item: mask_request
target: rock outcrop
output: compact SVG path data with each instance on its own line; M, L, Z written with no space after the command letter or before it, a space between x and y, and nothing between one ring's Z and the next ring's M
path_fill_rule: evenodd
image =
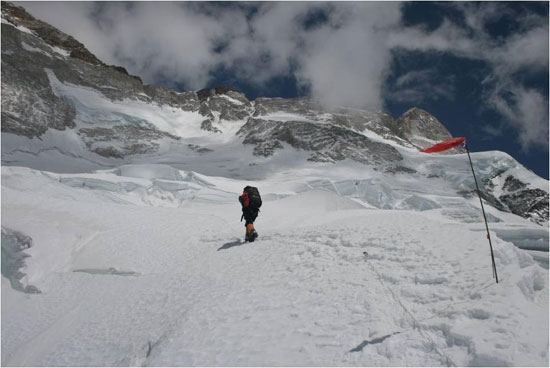
M426 148L438 142L452 138L451 134L443 124L436 118L424 110L416 108L412 108L404 113L395 123L396 127L395 131L398 136L408 141L416 147L421 149ZM462 152L461 148L447 151L447 153L457 153Z
M284 148L282 143L286 143L294 148L311 152L310 161L333 162L351 159L366 164L380 164L384 162L401 160L403 158L396 149L389 145L373 141L366 136L345 128L328 124L320 124L313 121L279 121L266 119L252 118L236 133L240 136L244 137L243 144L254 144L254 154L267 157L273 154L275 150Z

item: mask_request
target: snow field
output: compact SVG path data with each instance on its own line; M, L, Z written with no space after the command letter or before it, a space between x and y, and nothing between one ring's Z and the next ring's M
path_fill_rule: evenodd
M95 366L142 365L166 366L215 365L377 366L502 365L548 366L548 273L526 252L492 234L500 284L493 281L488 244L483 233L473 224L442 216L439 208L422 212L368 209L364 204L316 184L337 181L332 179L310 183L271 180L255 183L266 196L256 227L261 237L254 243L240 244L245 233L236 196L248 182L179 171L166 166L126 166L90 174L56 174L16 167L2 168L2 226L31 236L34 246L26 251L23 283L37 287L41 294L26 294L12 289L8 280L2 276L2 364L16 366L91 365ZM188 192L182 202L149 193L120 190L132 184L146 188L154 181L191 187L171 192Z

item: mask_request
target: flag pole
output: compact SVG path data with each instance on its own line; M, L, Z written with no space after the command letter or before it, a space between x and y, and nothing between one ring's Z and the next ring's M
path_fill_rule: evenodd
M496 280L497 285L498 283L498 278L494 256L492 244L489 231L488 224L481 196L481 194L477 181L470 154L467 144L465 147L466 149L470 165L474 179L475 184L477 189L477 193L479 198L484 219L487 232L487 238L489 242L490 247L492 264L493 270L493 276Z

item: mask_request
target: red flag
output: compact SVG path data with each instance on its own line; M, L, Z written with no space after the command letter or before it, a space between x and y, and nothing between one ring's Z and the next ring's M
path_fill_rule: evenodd
M419 152L429 153L432 153L444 151L455 147L465 142L465 137L456 137L458 138L453 138L436 144L430 147L424 149Z

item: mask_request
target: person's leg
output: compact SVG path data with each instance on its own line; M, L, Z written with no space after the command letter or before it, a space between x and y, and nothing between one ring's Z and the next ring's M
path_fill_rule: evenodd
M258 210L249 210L249 215L246 221L247 223L246 232L248 241L253 242L258 236L258 234L254 228L254 222L258 216Z
M253 211L247 208L244 214L246 221L245 225L246 231L245 236L245 240L248 240L253 241L257 236L257 234L254 228L254 224L253 223L256 218L258 214L258 212L257 211Z
M245 230L246 230L245 234L245 238L247 241L250 231L254 228L253 223L254 220L251 212L249 208L245 208L244 210L243 208L243 212L245 220Z

